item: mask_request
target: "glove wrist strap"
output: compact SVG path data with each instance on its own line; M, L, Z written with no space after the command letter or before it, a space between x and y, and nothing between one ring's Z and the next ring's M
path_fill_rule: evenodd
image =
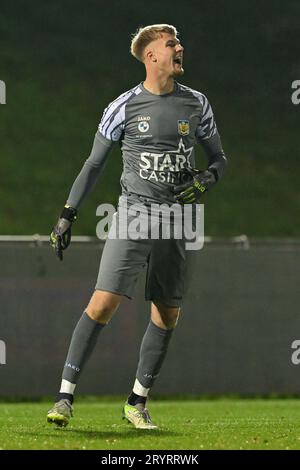
M209 171L215 176L216 182L218 181L219 177L217 169L213 167L211 167L207 169Z
M76 221L77 211L76 209L69 206L65 206L60 216L60 218L63 218L71 222L73 222L75 219Z

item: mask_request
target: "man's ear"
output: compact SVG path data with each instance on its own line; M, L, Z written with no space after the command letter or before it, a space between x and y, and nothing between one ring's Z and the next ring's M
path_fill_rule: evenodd
M154 50L149 49L146 53L145 55L148 60L148 61L153 62L157 62L157 59L154 52L152 51Z

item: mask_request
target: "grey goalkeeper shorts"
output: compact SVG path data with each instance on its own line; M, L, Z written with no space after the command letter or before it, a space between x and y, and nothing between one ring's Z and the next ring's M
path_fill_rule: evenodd
M186 251L185 246L185 241L182 239L115 239L107 238L102 255L97 282L95 288L97 290L107 291L128 297L133 298L136 284L139 274L146 269L145 300L154 301L158 301L169 306L180 307L186 290L188 262L188 256L191 252ZM114 214L118 217L118 213Z

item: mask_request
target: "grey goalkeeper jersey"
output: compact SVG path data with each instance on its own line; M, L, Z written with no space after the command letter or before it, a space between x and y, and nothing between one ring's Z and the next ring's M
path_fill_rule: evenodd
M205 95L179 83L174 82L174 91L168 94L160 95L154 94L145 89L142 83L121 95L107 106L104 112L96 134L92 151L90 156L86 161L72 188L67 203L73 207L77 208L82 200L93 186L100 173L111 148L114 143L119 143L122 152L123 164L123 172L121 178L122 194L128 196L129 202L155 202L171 204L175 202L173 190L174 185L181 183L185 169L195 167L194 146L198 143L202 144L208 158L208 168L213 169L219 178L223 175L226 159L222 149L220 139L211 107Z

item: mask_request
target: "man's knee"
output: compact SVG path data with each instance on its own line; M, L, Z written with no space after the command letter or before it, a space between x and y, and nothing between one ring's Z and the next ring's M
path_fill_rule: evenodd
M167 319L166 319L168 326L168 328L175 328L178 322L180 314L180 308L175 308L177 309L173 309L167 313Z
M104 324L108 323L117 309L121 301L122 296L105 291L96 290L92 296L88 305L85 310L88 315L94 320L100 323Z
M151 310L151 318L154 323L158 326L165 329L172 329L176 327L179 318L180 312L180 307L173 307L165 305L159 302L153 302Z

